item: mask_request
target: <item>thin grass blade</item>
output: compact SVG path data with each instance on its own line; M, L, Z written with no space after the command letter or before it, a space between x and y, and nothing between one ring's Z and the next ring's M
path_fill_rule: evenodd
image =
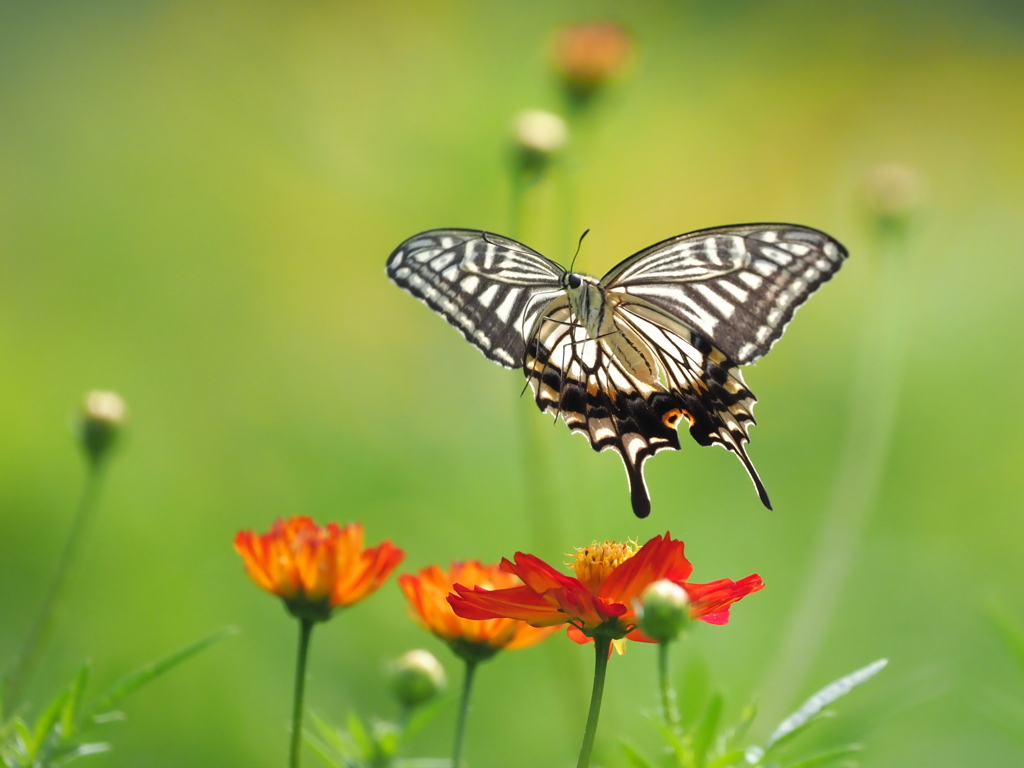
M113 709L123 699L145 684L164 674L183 662L230 635L236 634L238 630L233 627L226 627L211 634L131 673L119 681L89 712L90 718L103 715Z

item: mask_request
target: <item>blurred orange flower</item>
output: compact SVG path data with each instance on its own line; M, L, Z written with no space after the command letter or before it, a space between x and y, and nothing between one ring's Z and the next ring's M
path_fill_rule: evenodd
M416 622L450 645L455 653L465 660L478 661L488 658L503 649L514 650L534 645L552 634L558 627L536 628L524 622L508 618L491 618L483 621L467 620L456 615L446 599L456 585L489 589L503 589L523 585L519 578L500 569L497 565L487 566L475 560L461 562L453 562L446 571L435 565L422 569L417 575L405 574L399 577L398 582L409 603L411 615Z
M362 523L349 523L342 527L332 522L321 528L306 516L294 516L286 520L276 520L268 533L261 535L241 530L234 539L235 550L242 556L247 573L259 587L282 598L293 615L304 620L325 621L334 609L356 603L376 591L404 558L404 552L386 541L374 548L365 549Z
M646 586L665 578L681 586L689 596L691 617L713 624L727 624L731 604L764 586L760 577L752 574L737 582L727 579L704 584L686 582L694 568L684 555L684 543L667 535L654 537L641 547L633 543L606 542L579 549L573 564L575 577L566 576L533 555L517 553L514 562L502 560L501 570L519 577L524 585L494 589L456 585L449 601L456 614L466 619L491 620L498 618L519 619L539 628L570 623L569 637L582 644L599 635L618 641L626 638L646 642L657 642L637 628L636 610Z
M633 38L621 24L609 21L595 21L569 25L560 30L554 39L551 51L553 68L567 86L583 93L594 91L619 73L626 67L633 55Z

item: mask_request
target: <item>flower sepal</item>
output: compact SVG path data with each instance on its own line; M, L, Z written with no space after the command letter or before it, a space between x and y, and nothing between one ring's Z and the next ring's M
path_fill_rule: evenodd
M477 663L489 660L503 648L492 646L484 642L474 642L463 638L459 638L448 642L450 648L456 656L468 663Z
M294 597L284 599L284 607L288 614L303 622L316 623L326 622L331 617L333 610L328 599L308 600L300 594Z
M605 638L613 642L626 638L635 628L633 624L623 625L618 619L613 618L595 627L587 628L583 625L571 622L567 635L576 642L582 644L598 638Z

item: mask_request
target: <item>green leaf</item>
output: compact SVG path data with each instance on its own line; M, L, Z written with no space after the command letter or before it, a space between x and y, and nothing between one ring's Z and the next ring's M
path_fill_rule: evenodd
M886 659L880 659L829 684L810 697L799 709L783 721L769 738L763 749L766 754L781 741L794 735L805 727L826 707L876 675L888 663Z
M449 697L441 696L415 709L410 715L404 725L402 737L403 741L407 740L423 729L423 727L437 716L441 710L448 706L451 701Z
M314 737L310 737L307 733L305 737L305 742L311 751L319 757L325 763L333 768L346 768L344 763L336 761L330 751L325 744Z
M344 734L334 728L314 712L309 711L307 722L311 722L312 727L304 727L304 740L319 757L333 768L345 768L359 762L359 758L349 740L345 738Z
M68 710L73 712L77 711L77 703L81 695L81 690L88 676L88 665L83 665L65 689L58 694L40 716L32 730L31 739L27 746L27 756L30 762L47 762L51 756L50 752L58 750L63 739L59 724Z
M635 748L627 742L621 742L620 745L625 755L628 765L632 768L656 768L655 764L651 762L645 757Z
M678 703L683 724L686 730L690 730L702 712L711 687L710 674L707 663L703 656L698 655L688 658L681 678L682 682L677 688Z
M348 717L348 732L354 744L356 751L360 758L369 759L374 755L374 743L370 734L359 716L354 713Z
M820 722L830 719L836 716L836 712L829 710L824 710L813 715L798 728L781 735L770 747L761 750L763 757L777 752L797 736L804 733L812 727Z
M717 733L723 706L723 700L721 694L717 692L711 696L706 705L703 717L694 730L692 736L692 747L696 764L699 768L705 765L709 751L713 744Z
M738 722L723 734L723 741L725 749L730 750L739 742L745 738L757 714L757 703L754 701L747 705L742 711Z
M139 688L155 679L208 647L230 635L236 634L238 630L233 627L226 627L156 661L142 667L123 678L96 704L90 710L89 718L100 717L111 710L123 699Z
M111 746L107 743L103 742L90 743L80 744L65 755L58 759L53 761L52 765L56 767L64 765L79 757L106 752L111 750Z
M60 737L65 742L69 742L75 737L78 718L84 692L88 680L89 670L88 665L83 665L73 680L68 690L66 700L60 714Z
M856 744L851 744L845 746L822 752L798 762L789 764L784 768L814 768L842 758L850 757L863 749L862 745Z
M389 764L397 753L401 742L402 733L398 726L393 723L385 721L375 721L373 724L372 735L374 747L373 758L376 763L382 759Z
M31 729L27 722L19 718L15 722L15 728L18 737L22 744L23 744L26 749L33 741Z
M659 717L652 717L652 722L671 753L675 758L675 763L680 766L690 766L694 762L691 747L692 737L678 733Z
M747 765L746 758L746 750L742 749L733 749L726 752L713 761L707 764L706 768L730 768L733 766Z
M338 731L312 711L308 711L308 717L313 727L312 728L306 727L307 735L307 741L311 741L308 736L313 736L320 739L323 743L330 747L339 753L344 754L349 747L348 743Z

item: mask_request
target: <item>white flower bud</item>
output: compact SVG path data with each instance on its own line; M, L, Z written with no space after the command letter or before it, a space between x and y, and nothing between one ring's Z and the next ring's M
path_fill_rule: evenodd
M92 391L86 396L80 412L79 423L79 434L82 446L91 460L96 463L105 456L116 441L126 415L126 406L121 397L115 393L103 391Z

